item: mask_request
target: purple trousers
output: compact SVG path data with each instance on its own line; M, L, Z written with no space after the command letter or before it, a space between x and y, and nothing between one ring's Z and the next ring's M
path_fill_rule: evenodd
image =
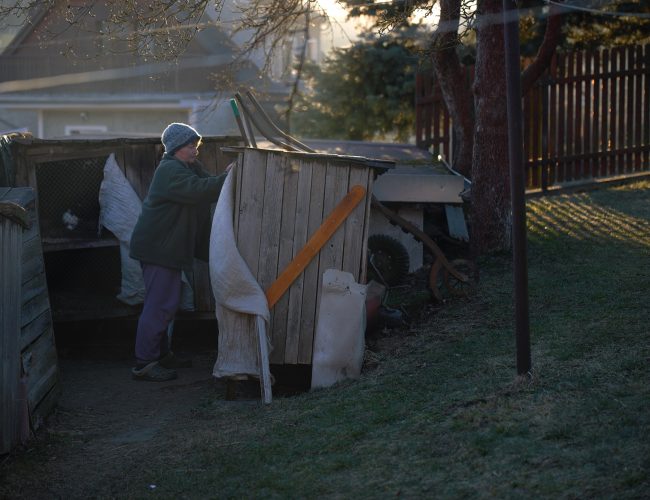
M136 363L148 363L159 359L166 354L169 349L167 334L168 325L173 319L179 307L181 290L181 271L145 263L141 264L144 278L145 290L144 304L138 323L135 347Z

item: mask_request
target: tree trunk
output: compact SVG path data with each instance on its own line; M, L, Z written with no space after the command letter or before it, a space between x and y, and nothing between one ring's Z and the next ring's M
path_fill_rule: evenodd
M522 96L526 95L533 85L548 68L555 53L562 36L563 12L561 7L555 4L550 4L546 24L543 41L539 48L534 61L522 72L521 81Z
M474 88L476 112L472 169L471 218L471 239L477 254L509 250L511 245L511 215L510 182L508 158L507 111L505 71L505 53L503 33L502 0L479 0L478 6L477 47Z
M456 50L458 43L458 34L461 0L440 0L440 20L431 42L432 54L431 58L434 71L439 83L445 104L452 118L452 124L454 136L453 167L467 177L471 177L472 154L474 127L474 106L470 83L464 69L460 63Z

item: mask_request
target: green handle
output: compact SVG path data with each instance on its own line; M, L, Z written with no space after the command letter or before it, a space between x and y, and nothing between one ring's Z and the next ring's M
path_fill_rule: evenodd
M239 118L240 116L239 110L235 99L233 98L231 99L230 100L230 104L234 114L236 118Z

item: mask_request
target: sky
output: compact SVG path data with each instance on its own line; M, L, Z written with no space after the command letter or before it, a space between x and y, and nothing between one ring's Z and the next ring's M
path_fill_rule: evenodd
M331 22L331 33L324 34L323 38L325 43L329 42L331 47L342 47L349 46L352 42L358 38L358 34L360 30L364 25L364 21L359 19L348 20L346 10L335 0L319 0L320 5L330 18Z

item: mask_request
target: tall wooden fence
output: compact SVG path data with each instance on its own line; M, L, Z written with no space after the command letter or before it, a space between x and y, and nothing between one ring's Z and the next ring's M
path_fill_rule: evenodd
M596 51L580 51L556 54L547 73L524 97L524 154L528 189L540 188L544 190L552 186L606 177L632 174L650 169L650 45L621 47ZM453 148L450 117L433 77L424 74L418 78L416 100L417 146L443 154L451 160Z

